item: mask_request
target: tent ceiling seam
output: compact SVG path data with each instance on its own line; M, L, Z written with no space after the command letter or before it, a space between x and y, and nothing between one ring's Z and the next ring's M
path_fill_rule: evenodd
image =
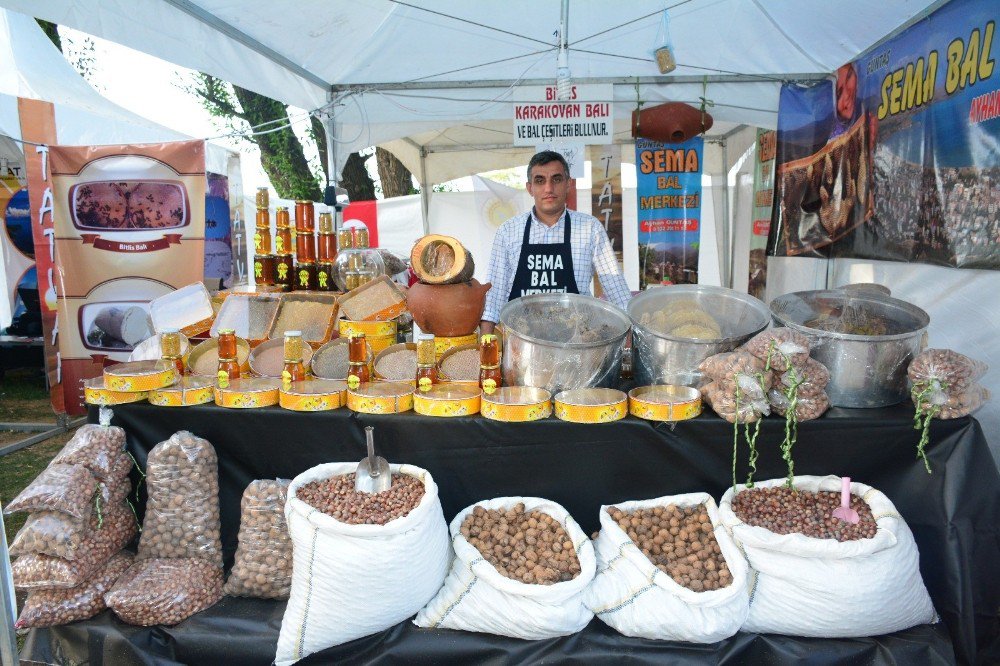
M788 42L792 47L808 60L816 65L821 71L827 68L825 65L814 58L802 48L799 45L778 23L771 15L761 4L759 0L753 0L753 3L775 28Z
M168 4L206 25L216 30L297 76L302 78L325 90L331 86L325 79L304 68L223 20L217 16L188 0L163 0Z

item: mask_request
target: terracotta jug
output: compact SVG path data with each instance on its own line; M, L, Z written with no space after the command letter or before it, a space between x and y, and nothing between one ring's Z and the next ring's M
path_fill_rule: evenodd
M423 331L442 337L457 337L473 333L478 325L484 309L486 295L491 287L491 283L482 284L473 279L467 282L443 285L430 285L418 282L409 287L407 294L407 305L417 326Z
M679 143L692 138L711 128L713 124L712 116L690 105L678 102L671 102L632 112L632 136L645 138L666 143Z

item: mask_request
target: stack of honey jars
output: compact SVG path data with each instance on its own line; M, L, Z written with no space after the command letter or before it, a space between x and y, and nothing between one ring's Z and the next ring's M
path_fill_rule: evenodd
M272 252L271 233L269 211L269 195L267 187L258 187L256 194L256 227L254 235L254 276L255 284L262 285L270 285L275 284L276 268L276 257Z
M306 200L297 200L295 204L295 255L296 263L293 290L315 290L317 283L316 256L315 219L313 202Z
M275 279L274 283L281 286L283 291L289 291L293 290L294 274L294 267L291 226L289 212L287 207L280 206L276 208L275 225L275 250L276 258Z
M335 264L337 252L337 238L334 232L333 214L329 212L319 213L319 229L317 237L318 245L317 272L316 289L320 291L335 291Z

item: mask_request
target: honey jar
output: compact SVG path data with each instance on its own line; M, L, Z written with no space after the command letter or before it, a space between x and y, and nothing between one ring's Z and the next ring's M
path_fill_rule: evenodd
M289 253L277 256L275 261L274 276L273 284L281 285L284 291L291 291L294 278L294 265L293 256Z
M316 289L319 291L335 291L334 272L334 264L330 262L320 262L316 264Z
M293 287L294 290L303 290L301 291L313 290L316 288L317 276L316 263L298 262L295 267L295 281Z
M259 187L256 189L255 204L258 209L264 208L265 210L269 205L269 191L267 187Z
M311 233L315 230L314 213L314 205L312 201L304 200L297 200L295 204L295 223L297 232L307 232Z
M275 284L275 274L276 259L274 255L268 254L254 256L254 272L255 284L262 285L270 285Z
M297 262L315 263L316 259L316 239L312 232L296 232L295 241L295 251Z

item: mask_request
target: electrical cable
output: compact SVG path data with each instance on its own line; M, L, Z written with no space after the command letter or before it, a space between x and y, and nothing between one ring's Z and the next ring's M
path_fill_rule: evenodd
M430 9L399 0L389 0L390 2L413 9L425 12L445 18L465 23L522 39L547 45L552 46L549 42L492 26Z

